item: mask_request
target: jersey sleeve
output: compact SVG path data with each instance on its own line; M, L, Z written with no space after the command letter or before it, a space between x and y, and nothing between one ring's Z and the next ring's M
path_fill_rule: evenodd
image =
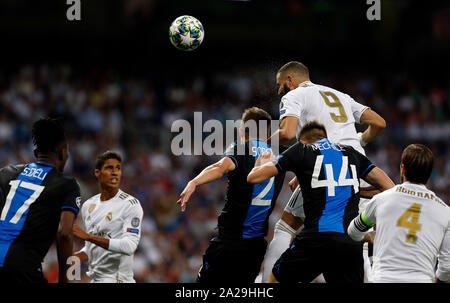
M436 273L436 277L441 281L448 281L450 278L450 221L445 233L443 242L442 242L438 258L438 267Z
M348 96L350 103L352 113L356 122L359 123L360 123L360 119L362 115L365 110L369 109L370 108L357 102L352 98L349 96Z
M236 170L240 167L241 167L245 159L245 145L239 145L235 143L232 143L226 150L224 156L230 158L234 163L236 167L235 171Z
M120 253L128 255L132 255L137 248L140 240L141 234L141 230L143 215L143 211L141 205L137 199L133 198L125 203L131 203L130 207L126 213L124 213L123 230L123 237L116 239L110 239L109 244L109 250Z
M357 168L358 166L358 173L359 177L364 179L371 170L376 167L367 157L359 152L352 148L354 151L355 152L358 163Z
M62 211L71 211L76 215L78 215L80 209L81 203L81 199L80 188L78 182L74 179L70 179L67 183L64 189L64 193L61 206L60 209Z
M284 118L288 116L292 116L295 117L300 118L302 110L302 103L303 105L302 99L303 95L289 93L282 97L280 104L280 121Z
M297 143L293 145L276 158L273 162L277 169L279 173L289 171L293 171L297 168L301 166L304 154L304 145L298 141Z

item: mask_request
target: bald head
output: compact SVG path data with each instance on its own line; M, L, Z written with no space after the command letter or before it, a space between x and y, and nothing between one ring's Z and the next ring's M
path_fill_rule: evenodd
M282 66L278 71L277 76L277 85L279 86L278 95L282 96L291 90L297 88L299 84L305 81L309 81L309 71L307 67L303 64L299 62L295 61L291 61Z

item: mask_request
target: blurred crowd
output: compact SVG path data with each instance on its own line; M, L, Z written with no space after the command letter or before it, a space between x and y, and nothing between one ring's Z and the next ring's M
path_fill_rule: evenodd
M94 162L97 155L107 150L119 151L124 158L122 189L139 199L144 210L142 237L134 259L135 278L137 282L194 282L209 240L215 233L218 214L223 206L226 187L226 179L199 187L183 214L175 203L188 180L221 156L173 156L170 149L172 122L178 119L192 121L195 110L203 113L203 119L238 120L246 107L259 106L271 113L274 119L278 119L279 98L276 94L275 71L257 67L244 67L230 71L211 74L199 72L187 80L171 79L158 79L159 74L134 75L107 69L76 70L71 66L37 66L26 66L19 70L7 73L0 71L0 166L33 161L30 131L32 122L45 115L61 117L69 137L70 156L65 173L73 175L80 183L83 201L99 192L94 174ZM351 95L356 101L369 106L385 118L388 127L378 139L366 147L367 154L373 162L387 172L394 182L399 183L399 162L402 149L411 143L425 143L435 154L435 166L428 186L448 204L450 196L450 93L450 88L416 83L399 74L388 81L368 75L338 75L312 73L312 82L329 86ZM287 183L292 175L288 176L270 221L269 240L272 236L272 229L290 195ZM56 251L53 246L44 262L44 271L49 282L57 281L57 264ZM76 239L75 249L80 249L84 243ZM83 274L83 281L90 280Z

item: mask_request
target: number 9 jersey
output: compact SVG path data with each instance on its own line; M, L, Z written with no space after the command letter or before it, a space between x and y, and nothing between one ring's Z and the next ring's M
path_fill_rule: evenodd
M53 165L41 162L24 165L12 165L2 168L0 174L0 267L29 272L40 270L42 262L56 236L62 211L71 211L77 216L81 202L79 185L74 178L63 176Z
M331 88L324 86L315 84L310 81L305 81L299 85L299 87L290 91L282 97L280 104L280 122L284 117L291 116L299 118L297 129L297 137L302 127L307 123L315 120L324 125L327 131L328 139L333 142L351 146L361 153L366 154L360 144L354 124L360 122L361 115L368 107L360 104L355 101L348 95Z

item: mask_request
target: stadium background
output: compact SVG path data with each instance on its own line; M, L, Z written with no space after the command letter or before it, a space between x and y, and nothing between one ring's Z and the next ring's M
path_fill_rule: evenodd
M421 142L431 147L435 155L435 167L429 185L448 204L450 195L450 92L449 88L450 4L444 1L404 1L382 0L381 21L367 21L367 1L295 0L270 1L169 1L119 0L81 1L81 21L68 21L66 17L67 1L2 0L0 4L0 166L32 161L30 128L33 121L44 115L63 117L69 135L71 157L65 171L75 176L81 185L83 201L98 192L92 166L96 155L108 149L121 151L125 159L123 189L139 199L144 209L143 235L135 259L135 277L138 282L193 282L201 260L201 256L214 232L217 215L222 206L226 184L225 180L200 187L189 205L186 213L180 213L175 201L188 180L219 157L199 156L174 157L170 152L171 124L176 119L193 120L193 111L202 111L203 119L238 120L246 107L259 106L267 110L277 120L279 99L276 93L275 75L278 68L287 61L298 60L310 67L312 81L341 90L381 114L387 122L387 128L377 140L367 146L366 151L374 163L386 171L395 182L399 182L399 160L402 149L411 143ZM205 28L205 40L198 50L187 54L173 48L168 39L168 28L173 19L185 13L197 17ZM51 283L57 280L56 252L53 246L44 262L45 275ZM278 205L270 220L272 226L277 220L290 194L287 185L280 196ZM74 244L78 250L82 244L78 241Z

